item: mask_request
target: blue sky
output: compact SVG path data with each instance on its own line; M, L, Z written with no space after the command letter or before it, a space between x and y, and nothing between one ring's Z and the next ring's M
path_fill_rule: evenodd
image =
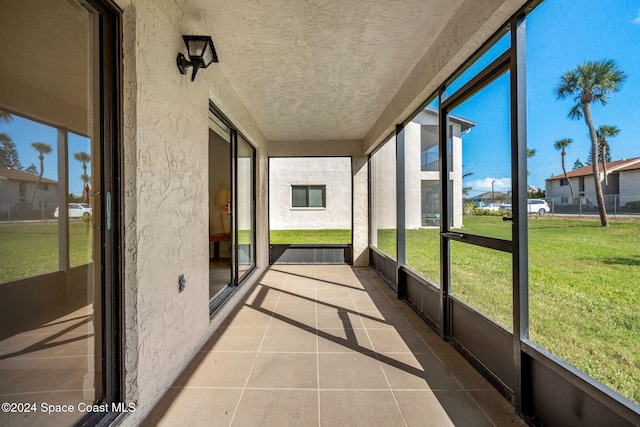
M613 59L628 76L621 91L612 95L607 106L593 106L593 113L595 125L615 125L621 129L620 135L609 140L613 160L640 156L640 56L638 52L640 44L640 2L636 0L546 0L527 17L527 119L528 147L536 150L536 155L529 160L529 184L538 188L544 188L546 178L562 173L560 153L553 148L553 142L563 138L572 138L574 142L567 150L566 163L569 171L578 157L583 162L587 159L589 144L588 132L583 120L577 121L568 119L567 114L572 105L570 100L557 100L553 92L564 72L587 60ZM469 194L474 195L491 190L492 181L496 191L510 190L511 182L509 159L508 75L503 77L451 112L478 123L464 138L463 159L464 173L473 172L464 180L464 186L473 188ZM13 122L0 124L0 131L10 135L17 147L22 165L26 168L32 163L39 168L38 153L30 146L33 141L45 142L54 148L53 152L45 156L45 177L57 181L56 129L16 117ZM82 193L81 164L73 158L73 154L82 151L91 153L88 139L72 134L69 143L69 191L77 195ZM487 53L473 69L477 72L501 53L508 44L508 36L499 41L498 47ZM87 172L91 176L91 163Z
M593 105L594 125L615 125L621 129L620 135L610 140L612 159L640 157L640 59L638 52L640 44L640 1L548 0L535 9L527 18L527 126L528 148L536 149L536 155L529 160L529 185L544 189L545 179L562 173L560 153L553 148L555 140L572 137L573 143L567 150L566 167L570 171L576 159L586 161L590 144L587 128L583 120L570 120L566 116L573 104L571 100L557 100L554 92L564 72L587 60L613 59L628 76L621 91L612 95L607 106ZM472 188L471 196L491 190L491 182L495 180L494 189L500 191L510 189L508 111L501 104L508 98L508 79L504 76L452 112L478 123L464 138L463 167L465 172L474 172L463 183Z
M20 161L24 169L28 167L33 163L39 172L40 164L38 152L34 150L31 144L35 142L42 142L48 144L52 147L52 152L44 156L44 177L55 181L59 180L58 176L57 129L14 115L11 123L0 123L0 132L8 134L15 144L19 154ZM91 154L90 139L70 133L68 142L69 160L69 192L78 195L82 195L83 182L80 177L83 173L82 163L74 159L74 154L80 152ZM87 174L91 177L91 163L87 163Z

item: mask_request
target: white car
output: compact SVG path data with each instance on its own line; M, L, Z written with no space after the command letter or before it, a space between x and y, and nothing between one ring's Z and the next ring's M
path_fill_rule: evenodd
M527 203L528 205L528 213L536 213L540 215L544 215L552 210L546 201L542 199L528 199Z
M68 211L69 218L80 218L85 217L85 218L89 217L92 213L92 209L89 204L83 203L68 203L69 208ZM54 217L58 219L59 213L59 209L57 206L54 212Z
M496 203L492 203L480 207L480 209L491 211L496 211L496 212L500 210L500 205Z

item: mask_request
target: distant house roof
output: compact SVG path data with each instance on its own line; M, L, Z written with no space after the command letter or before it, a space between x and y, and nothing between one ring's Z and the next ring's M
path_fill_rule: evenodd
M461 117L449 114L449 120L455 123L460 124L462 132L466 131L477 124L477 123ZM438 116L439 111L435 109L430 107L426 107L423 111L432 115Z
M606 163L607 172L608 174L616 172L640 169L640 157L635 158L618 160ZM567 172L567 178L586 176L590 176L593 175L593 170L591 165L589 165ZM545 179L548 181L561 179L565 178L565 174L561 174ZM598 164L598 170L602 172L602 164Z
M474 196L473 199L497 199L495 200L504 199L511 199L511 194L496 191L494 192L487 192Z
M38 175L31 174L31 173L19 170L11 169L0 168L0 179L13 181L17 181L38 182ZM43 177L40 183L53 184L57 184L57 181L51 180Z

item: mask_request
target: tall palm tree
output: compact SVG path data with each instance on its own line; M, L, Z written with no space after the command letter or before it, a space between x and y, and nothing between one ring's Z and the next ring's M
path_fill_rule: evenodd
M608 185L608 179L606 167L606 163L608 158L607 153L608 144L607 137L613 137L617 136L620 132L619 128L615 126L605 125L601 125L596 132L597 137L599 145L601 148L601 157L603 166L604 178L605 185Z
M82 174L81 177L82 182L83 180L83 196L85 197L85 201L90 204L90 198L91 188L89 184L91 178L90 176L86 174Z
M89 193L90 193L89 187L88 183L90 179L87 173L87 165L91 160L91 155L85 152L79 152L74 154L74 158L78 161L82 162L83 174L82 173L81 178L84 184L83 187L83 193L85 197L86 202L89 203L90 197Z
M555 141L554 146L555 150L561 151L562 164L562 168L565 178L568 183L570 187L571 194L573 199L575 198L575 194L573 186L571 182L568 177L565 166L565 162L566 148L574 141L570 138L566 138Z
M608 222L599 175L597 156L597 135L591 111L591 104L598 102L605 106L611 94L620 90L627 76L617 65L613 60L606 59L597 61L587 61L578 65L575 69L567 71L561 76L560 82L555 91L558 99L564 99L570 97L575 103L568 114L569 118L578 120L583 117L589 130L592 148L592 167L598 207L602 226L608 226Z
M40 172L38 180L36 185L33 190L31 200L31 204L33 204L35 197L36 192L41 182L43 176L44 170L44 155L48 154L52 151L52 147L48 144L40 142L34 142L30 145L39 153L40 167Z

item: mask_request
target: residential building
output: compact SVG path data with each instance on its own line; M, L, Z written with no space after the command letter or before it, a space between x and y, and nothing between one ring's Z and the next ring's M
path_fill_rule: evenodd
M15 213L22 212L27 208L32 209L45 209L49 214L58 204L59 196L57 182L43 177L38 184L39 177L31 173L18 170L8 169L0 169L0 214L7 214L13 210ZM38 188L33 194L36 184ZM31 198L33 195L33 204Z
M605 173L602 164L598 164L599 178L605 198L605 205L608 210L617 207L624 207L627 203L640 201L640 157L628 159L622 159L606 163L607 182L605 182ZM573 186L575 197L581 198L582 204L586 206L597 206L593 176L593 167L588 165L568 172L566 176L562 174L547 178L545 184L546 198L554 199L554 203L561 205L573 204L570 182Z
M350 164L346 158L272 158L270 162L270 223L271 229L351 229L351 219ZM438 225L440 210L438 124L438 111L427 107L405 126L405 140L406 228L411 229ZM450 116L452 135L452 169L449 175L453 191L452 222L454 228L462 228L462 158L461 151L463 135L471 130L475 123L459 117ZM303 184L323 187L317 189L326 199L326 205L317 207L293 207L294 188ZM395 228L395 208L386 204L387 209L378 210L377 224L382 228ZM395 156L387 155L378 159L379 165L391 174L395 167ZM386 184L381 187L386 191L390 184Z

